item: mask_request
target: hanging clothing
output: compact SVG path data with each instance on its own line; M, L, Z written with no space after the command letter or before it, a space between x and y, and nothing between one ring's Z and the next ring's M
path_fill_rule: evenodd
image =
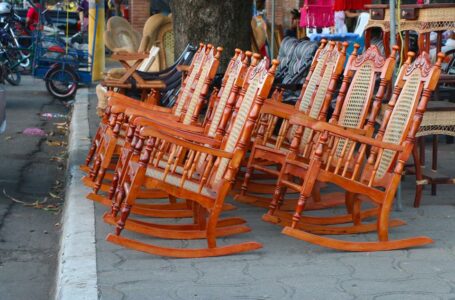
M366 9L365 5L370 4L371 4L372 0L335 0L334 7L334 11L356 10L364 10Z
M301 9L300 27L321 28L326 27L330 27L334 26L334 0L305 0L305 4Z

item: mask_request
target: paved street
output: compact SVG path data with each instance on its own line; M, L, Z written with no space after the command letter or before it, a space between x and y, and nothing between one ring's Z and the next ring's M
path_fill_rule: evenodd
M455 212L454 186L440 186L436 197L429 196L429 189L425 190L421 208L417 209L411 208L414 195L413 176L408 176L403 184L404 210L393 215L406 221L409 225L391 229L391 238L403 238L418 235L428 235L436 241L433 245L417 249L374 253L344 253L318 247L280 234L281 228L261 221L262 209L233 202L239 209L225 215L236 215L246 218L252 229L251 233L220 239L220 245L249 240L259 241L265 245L263 249L251 253L207 259L172 259L153 256L118 247L106 242L104 238L112 229L101 220L106 208L96 204L96 244L99 296L103 299L302 299L455 299ZM455 146L441 144L440 160L451 174L455 174ZM90 97L89 118L92 136L98 124L98 119L95 114L96 101L93 92ZM164 246L189 247L188 243L184 241L164 241ZM345 236L349 238L367 241L376 239L374 233L357 237ZM143 241L147 241L146 237L136 235ZM190 245L203 245L198 241Z
M61 143L66 140L63 124L55 124L65 122L69 110L57 100L53 100L45 89L43 81L27 76L23 76L21 85L16 87L6 84L7 112L8 128L0 137L0 300L31 300L51 299L54 282L60 230L60 214L65 175L66 145ZM40 128L46 132L47 136L27 136L21 132L27 128ZM63 114L65 116L46 120L39 115L46 112Z

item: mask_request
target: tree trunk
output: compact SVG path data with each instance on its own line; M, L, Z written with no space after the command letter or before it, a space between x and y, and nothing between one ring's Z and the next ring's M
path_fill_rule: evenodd
M232 0L224 1L202 0L172 0L171 3L175 44L175 54L177 58L189 42L197 46L201 42L212 44L217 47L220 46L224 48L219 71L223 72L227 65L229 58L233 56L235 48L239 48L245 51L251 48L251 35L252 0Z

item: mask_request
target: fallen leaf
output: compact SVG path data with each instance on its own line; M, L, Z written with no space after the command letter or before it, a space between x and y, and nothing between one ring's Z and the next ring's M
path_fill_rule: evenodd
M3 139L8 140L10 140L14 137L10 136L7 136Z
M54 198L56 199L60 199L60 197L58 195L54 194L51 192L49 192L49 195Z

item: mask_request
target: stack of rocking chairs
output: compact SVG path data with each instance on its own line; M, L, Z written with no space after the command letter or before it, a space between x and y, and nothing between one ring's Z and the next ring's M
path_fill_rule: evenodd
M259 60L260 56L237 50L227 69L220 89L211 95L205 119L201 123L199 114L216 71L222 49L209 46L200 47L194 59L175 105L170 109L136 102L122 95L111 93L105 119L101 123L91 151L87 158L87 165L82 168L88 172L83 182L95 190L87 197L108 206L111 210L103 217L106 222L115 226L115 234L109 235L108 241L141 251L159 255L178 257L196 257L215 256L248 251L263 247L257 242L248 242L230 246L216 247L216 238L250 231L242 218L220 218L220 213L225 210L232 210L233 206L223 202L230 190L245 154L262 105L270 91L278 62L274 60L269 70L267 59ZM165 239L206 239L209 247L200 249L186 249L170 248L151 245L124 237L123 231L130 231ZM169 218L192 218L193 222L189 224L158 224L132 218L130 214L164 219ZM168 198L166 204L157 198Z
M432 67L426 52L412 62L414 54L410 52L400 71L386 112L379 129L375 130L378 115L394 71L398 46L387 59L381 55L377 47L372 46L359 55L357 44L351 56L346 60L347 43L324 42L318 49L295 106L283 104L283 90L279 87L269 97L278 63L274 61L269 69L267 59L260 59L259 55L237 50L226 71L221 86L209 96L208 91L216 72L222 49L201 44L188 70L172 108L139 102L113 92L109 93L109 103L83 168L87 173L82 182L94 190L87 197L106 206L108 210L103 220L116 228L107 241L129 248L156 255L188 258L226 255L258 249L263 246L255 241L217 247L217 238L251 231L243 219L235 217L221 218L222 213L235 207L224 200L230 192L238 201L269 208L262 220L284 226L284 234L322 246L347 251L374 251L398 249L423 245L433 242L426 236L394 241L388 241L388 228L406 224L400 220L389 220L390 210L406 162L412 150L415 137L429 98L438 81L443 54ZM128 232L169 240L206 239L206 248L169 248L168 244L154 245L129 237ZM351 242L321 236L374 232L378 234L379 242ZM343 205L349 213L337 216L311 215L306 212ZM322 193L328 183L343 189L345 193ZM329 106L338 87L334 110L328 122ZM377 218L376 223L364 223L369 218ZM203 118L199 115L206 104L207 110ZM175 218L190 221L175 223ZM363 202L370 207L362 210Z
M429 98L437 83L440 73L442 53L435 65L431 66L428 54L424 53L412 63L413 53L401 68L388 108L379 130L374 134L374 125L385 93L393 72L397 47L388 59L383 58L375 46L370 47L361 55L357 55L357 45L347 64L333 114L329 122L325 122L325 108L312 114L312 105L307 111L294 109L273 103L266 103L261 110L261 124L249 157L245 176L237 200L269 208L262 220L284 226L283 234L325 247L348 251L375 251L399 249L424 245L433 242L429 237L416 237L392 241L388 240L388 228L406 224L400 220L388 220L393 201L405 165L413 148L415 137ZM335 51L319 50L316 67L322 63L321 74L316 80L320 82L315 92L310 90L310 101L317 104L319 89L324 86L324 73ZM378 234L378 242L354 242L324 237L320 235L338 235L374 232ZM308 215L303 213L312 210L317 210L344 204L349 214L334 216ZM346 195L341 199L334 194L320 195L321 183L331 183L344 190ZM273 137L269 128L275 117L283 119L278 135ZM316 69L314 66L303 89L300 102L305 99ZM325 101L329 101L337 79L337 73L333 71L333 77L329 82ZM379 80L379 86L372 101L376 76ZM363 223L365 218L377 218L376 223ZM298 198L290 197L288 190L299 193ZM362 210L362 203L368 203L374 207ZM266 192L273 194L271 198L263 197Z

